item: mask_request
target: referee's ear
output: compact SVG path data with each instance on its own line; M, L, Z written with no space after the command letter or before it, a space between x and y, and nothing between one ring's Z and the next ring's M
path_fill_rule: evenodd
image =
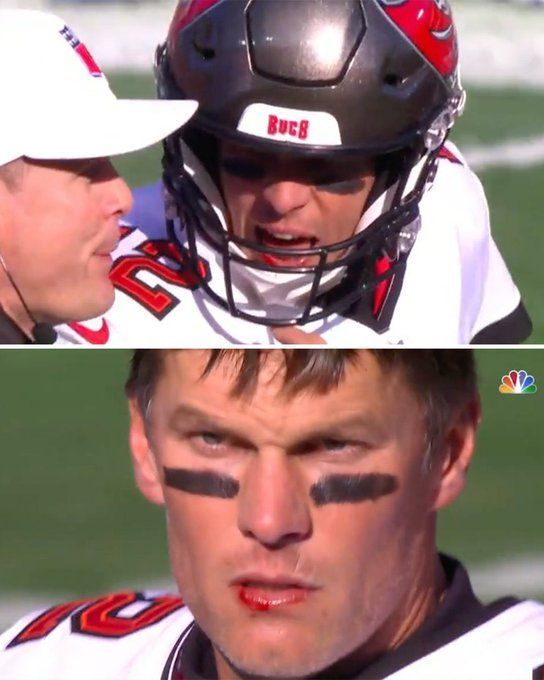
M438 490L434 506L435 511L448 505L458 497L464 488L467 474L475 449L477 431L481 420L481 407L479 399L472 399L461 408L457 409L452 416L443 437L440 449L435 452L437 464L439 468Z
M130 424L129 431L129 441L136 484L146 499L155 504L164 505L164 498L160 476L152 446L140 408L135 398L129 398L129 405Z

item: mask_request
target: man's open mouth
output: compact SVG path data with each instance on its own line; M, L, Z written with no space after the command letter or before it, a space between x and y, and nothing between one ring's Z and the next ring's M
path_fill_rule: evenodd
M255 251L256 256L268 264L281 267L295 266L296 267L307 266L315 256L301 255L296 253L299 251L314 248L318 245L318 239L307 234L299 233L276 229L272 230L258 225L255 229L256 240L259 245L278 250L285 251L281 253L263 253Z
M289 583L277 584L247 581L238 585L237 589L239 601L246 607L251 610L264 612L281 607L287 607L304 602L308 597L313 589Z

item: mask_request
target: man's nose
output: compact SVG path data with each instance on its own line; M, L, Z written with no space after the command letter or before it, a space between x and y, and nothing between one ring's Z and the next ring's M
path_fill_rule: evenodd
M312 526L308 493L294 467L286 457L278 454L267 457L257 456L248 466L241 485L238 523L240 531L245 535L272 549L277 549L305 539L311 534Z
M299 210L306 206L309 202L311 198L312 186L295 180L287 180L277 179L268 183L262 190L262 198L264 203L264 207L271 213L271 218L283 217Z
M127 214L132 210L133 204L133 197L132 192L124 179L114 169L111 175L106 182L101 183L101 187L103 192L103 199L106 205L108 213L121 217Z

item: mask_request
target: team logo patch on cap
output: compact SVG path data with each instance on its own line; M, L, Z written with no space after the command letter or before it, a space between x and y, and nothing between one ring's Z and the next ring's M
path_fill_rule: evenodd
M66 25L60 32L60 33L77 53L84 63L91 75L96 78L103 76L103 73L87 48L75 35L71 29Z

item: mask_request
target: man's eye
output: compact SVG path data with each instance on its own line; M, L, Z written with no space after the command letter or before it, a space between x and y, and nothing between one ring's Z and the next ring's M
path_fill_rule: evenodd
M326 439L321 443L325 449L329 451L340 451L344 449L349 446L349 442L343 440L331 439Z
M315 186L321 186L334 184L343 181L341 177L337 174L330 173L324 172L314 174L311 176L312 182Z
M223 443L224 439L222 436L212 432L201 432L200 437L205 444L209 446L217 446Z
M116 171L109 160L99 158L101 159L91 159L81 164L76 173L90 182L102 182L116 177Z
M248 159L237 158L227 159L222 160L221 165L224 172L230 175L241 179L254 180L260 180L264 178L266 171L262 164Z
M364 182L360 177L352 178L343 178L339 176L334 177L331 176L319 178L319 180L314 182L316 188L326 191L345 194L354 193L362 190L364 186Z

